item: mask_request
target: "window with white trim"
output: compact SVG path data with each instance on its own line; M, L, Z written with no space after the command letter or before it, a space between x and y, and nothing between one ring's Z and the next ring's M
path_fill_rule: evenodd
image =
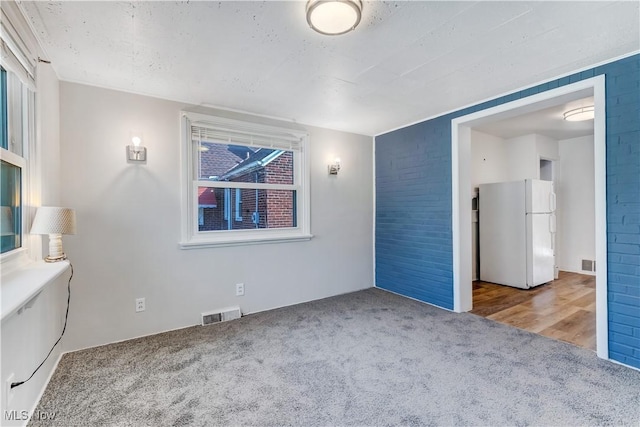
M21 157L3 148L0 151L0 254L6 254L21 248L23 239L22 220L23 207L22 192L22 182L23 172L25 165L25 160Z
M308 134L304 131L270 126L189 112L182 112L183 138L183 182L182 249L212 246L310 239L309 178L307 151Z
M28 185L28 156L34 133L35 83L34 79L35 69L32 62L17 49L17 53L10 47L13 43L8 30L1 40L0 85L0 120L1 124L0 135L0 253L2 262L21 250L24 246L24 236L27 231L26 211L24 208Z

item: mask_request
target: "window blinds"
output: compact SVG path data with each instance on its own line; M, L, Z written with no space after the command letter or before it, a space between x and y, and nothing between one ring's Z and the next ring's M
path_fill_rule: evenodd
M279 129L268 127L252 126L252 124L238 124L232 125L197 122L191 123L191 136L193 142L214 142L235 145L240 145L294 151L298 151L301 147L302 137L292 132L290 133L283 129Z
M33 42L20 36L8 14L6 14L11 11L2 8L2 20L0 23L1 32L0 33L0 47L1 63L4 68L18 76L18 77L30 90L35 91L35 80L36 60L31 53L34 49Z

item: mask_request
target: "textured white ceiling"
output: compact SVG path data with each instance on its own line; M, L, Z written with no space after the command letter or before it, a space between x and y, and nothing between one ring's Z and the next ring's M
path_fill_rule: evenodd
M572 109L594 105L594 97L589 97L569 102L562 102L555 106L520 115L512 118L498 120L472 127L479 131L503 138L508 139L530 134L540 134L556 140L561 140L593 135L594 131L594 121L590 120L575 122L565 121L562 114Z
M305 22L305 1L67 2L21 2L21 6L35 28L60 79L192 103L218 106L297 121L301 123L373 135L640 49L640 14L638 1L582 2L555 2L365 1L362 24L353 32L342 36L323 36L312 31Z

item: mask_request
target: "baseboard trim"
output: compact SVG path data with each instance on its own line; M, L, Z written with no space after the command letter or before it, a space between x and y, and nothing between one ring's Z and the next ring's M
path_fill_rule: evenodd
M243 312L243 316L248 315L275 310L300 304L311 303L309 302L319 301L339 296L348 294L362 291L368 289L374 288L376 286L371 286L348 291L337 294L319 298L306 300L290 304L287 304L273 307L262 310L247 312Z
M606 359L606 360L614 363L640 372L640 368L626 364L610 358Z
M38 405L43 395L57 368L62 357L66 352L61 352L58 356L47 377L41 388L40 392L39 392L35 401L29 413L30 415L29 419L24 421L24 424L21 425L26 427L35 412Z
M596 276L596 274L595 272L585 271L579 270L581 271L569 269L558 267L559 269L559 271L564 272L580 274L592 276Z
M373 287L375 288L395 295L415 301L424 304L428 305L447 311L451 312L455 312L454 310L444 307L428 302L424 301L411 297L383 288L377 286L377 285Z
M105 343L87 346L88 347L83 347L66 351L61 354L68 354L91 349L105 346L129 341L152 336L165 333L179 330L189 328L195 326L201 326L201 323L195 323L174 328L155 332L147 334L132 337L119 340L112 341Z
M179 330L189 328L195 326L202 326L201 323L195 323L174 328L150 333L114 341L111 341L107 343L98 344L65 351L61 355L100 347L113 344L121 343L133 340L152 336L160 334ZM295 305L302 304L334 297L364 290L373 288L376 286L371 286L363 288L315 299L311 299L275 307L271 307L263 310L246 312L242 311L242 316L265 312Z

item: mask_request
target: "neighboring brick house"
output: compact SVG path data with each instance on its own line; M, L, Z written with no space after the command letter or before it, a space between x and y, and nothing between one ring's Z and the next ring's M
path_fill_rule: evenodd
M201 231L214 230L292 227L296 225L294 192L286 190L199 188L199 225ZM244 146L239 146L203 143L204 150L200 152L200 175L202 179L212 179L217 181L282 184L293 184L293 153L288 151L260 148L253 150Z

